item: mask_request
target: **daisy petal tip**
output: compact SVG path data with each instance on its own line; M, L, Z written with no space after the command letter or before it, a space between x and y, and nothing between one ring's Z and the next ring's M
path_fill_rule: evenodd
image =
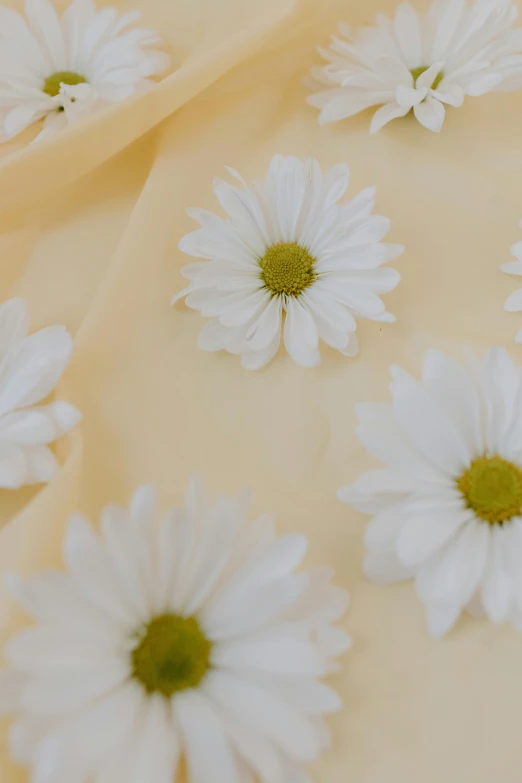
M134 492L131 497L130 504L130 508L138 514L143 513L144 508L148 509L156 505L157 493L155 485L151 483L147 483L139 486Z
M336 495L337 499L344 503L349 504L352 494L352 485L348 485L342 487L337 490Z
M395 260L401 257L404 253L406 249L406 246L401 244L387 244L388 254L388 260L390 261Z
M74 513L69 517L66 528L66 532L64 542L64 548L66 552L70 553L82 547L86 539L90 539L93 534L93 529L88 519L80 513Z
M353 641L352 637L349 633L345 633L345 642L343 652L340 654L344 654L351 651L353 648ZM340 709L342 709L344 705L341 699L340 702ZM347 610L349 606L349 596L347 599Z
M174 295L170 303L171 307L175 306L190 293L190 289L183 289L183 290Z
M426 617L428 630L433 639L442 639L450 632L457 622L462 611L459 606L431 604L426 607Z
M53 416L62 434L68 432L78 425L82 421L83 416L80 410L69 402L59 400L54 403Z

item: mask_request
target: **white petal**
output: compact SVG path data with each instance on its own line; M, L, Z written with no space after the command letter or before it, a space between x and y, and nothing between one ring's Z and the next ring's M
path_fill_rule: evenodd
M463 105L465 95L464 91L458 85L442 82L437 89L431 91L434 98L442 102L457 108Z
M405 503L398 503L389 506L383 509L376 514L367 526L365 533L365 542L367 547L375 552L389 553L395 551L399 535L403 527L409 521L404 511L405 507Z
M113 620L128 628L139 626L140 618L132 604L132 600L127 593L125 585L121 583L114 565L94 533L88 521L79 515L74 515L69 519L64 545L64 558L70 573L81 592L98 607L109 614Z
M56 12L50 0L25 0L25 7L26 15L31 26L33 34L44 44L45 48L46 57L53 67L55 71L64 71L67 67L60 23Z
M37 99L18 104L17 106L9 111L6 116L3 124L5 133L8 138L13 138L23 131L34 122L43 116L45 112L41 110L43 104L41 99Z
M275 626L268 631L235 640L215 644L212 653L212 661L215 667L248 671L252 670L276 674L283 676L321 676L325 674L323 660L316 647L295 629Z
M412 577L413 571L401 564L393 552L376 552L372 551L367 553L364 558L363 565L363 570L366 577L372 581L381 584L391 584L399 581L403 581Z
M168 702L160 696L152 696L148 700L144 722L136 751L136 756L127 783L141 783L148 780L157 783L172 783L177 769L180 750L179 742L170 711Z
M241 364L244 369L254 371L262 368L272 360L276 354L279 348L281 337L281 319L279 322L279 329L276 334L271 343L267 345L264 349L256 351L249 351L241 353Z
M483 452L485 447L482 434L482 414L479 395L475 384L467 371L439 351L430 350L425 355L423 366L423 384L427 386L431 396L453 423L460 433L469 451L470 460Z
M102 641L108 637L117 637L118 629L112 621L110 615L100 610L86 599L65 572L45 571L26 579L20 579L16 574L6 574L5 583L8 590L25 609L29 613L42 622L62 623L71 631L79 628L87 631L92 638L101 637Z
M110 693L69 718L58 727L57 734L64 746L64 750L79 767L102 763L107 755L113 752L129 733L145 701L145 695L140 686L132 682ZM47 739L53 740L52 730Z
M445 109L442 103L432 96L428 96L423 102L414 107L414 113L417 120L425 127L429 130L436 132L441 130L445 117Z
M28 406L38 402L49 394L54 388L69 361L72 349L72 338L63 327L52 326L45 328L26 338L10 361L4 375L0 393L0 412L4 413L15 408Z
M26 462L26 468L25 483L32 484L45 483L51 481L56 474L59 468L58 462L53 452L46 446L24 446L23 451Z
M192 783L240 783L238 768L228 740L225 735L218 716L206 698L195 689L179 693L173 700L173 713L180 726L187 758L188 772Z
M153 527L155 522L157 501L155 488L151 485L143 485L136 490L132 496L129 509L137 527L141 528L145 531L153 532Z
M391 372L393 380L390 387L393 396L394 412L399 422L412 441L431 463L450 479L461 474L469 464L469 450L452 421L448 419L433 401L423 385L417 382L401 368L393 366Z
M443 603L457 605L463 608L468 604L475 592L483 576L486 565L490 541L490 532L488 524L481 522L468 522L460 531L455 539L440 553L419 570L417 578L417 588L422 599L428 603Z
M62 715L83 707L95 700L107 694L127 681L129 677L129 673L122 664L105 667L98 671L94 670L85 672L79 677L77 672L70 673L41 675L31 680L24 690L23 699L23 705L25 709L36 713L43 712L48 715Z
M321 750L319 738L311 720L301 712L261 687L256 686L231 674L220 672L214 672L205 680L204 690L222 710L234 720L250 729L270 738L292 757L302 761L314 761Z
M280 297L272 297L268 304L259 317L251 327L247 337L248 344L251 351L261 351L271 344L279 333L281 328L282 306L282 302Z
M490 620L499 623L505 621L510 613L512 601L514 597L508 566L509 551L513 546L517 547L516 534L508 523L505 527L493 526L491 532L490 550L481 592L483 606Z
M191 574L186 576L184 614L193 615L199 611L202 605L207 599L231 558L236 543L240 525L244 523L244 519L248 495L231 500L222 498L218 501L210 512L205 522L201 540L197 551L194 555Z
M503 77L501 73L488 73L478 77L468 84L466 90L467 94L471 96L480 96L492 90L502 83Z
M396 420L392 406L384 403L361 403L356 406L356 410L360 423L356 431L360 441L372 454L390 467L392 471L419 480L440 484L444 477L437 470L412 443L407 434L401 428Z
M370 514L374 514L395 503L399 500L404 499L418 488L418 484L409 476L394 473L387 470L373 470L364 474L353 484L340 489L337 494L338 498L344 502L349 504L359 511Z
M223 208L231 216L248 236L248 245L261 257L264 253L264 249L271 243L268 235L263 212L253 194L232 186L216 177L213 184L214 191Z
M116 653L118 638L96 633L91 627L83 628L79 625L60 626L55 620L54 624L32 626L20 632L11 638L6 647L6 657L18 670L30 673L62 673L77 672L81 670L99 670L106 665L110 666L118 661Z
M125 509L117 506L107 506L102 509L100 517L102 531L105 539L107 554L99 547L97 560L105 562L110 571L109 578L120 584L120 593L132 606L132 611L138 624L140 620L144 621L158 608L155 587L153 557L153 544L150 538L151 531L147 530L146 525L132 517ZM141 501L141 497L135 495L136 506Z
M518 454L519 448L518 432L517 428L520 418L520 375L519 370L505 349L498 346L489 351L484 358L483 363L482 383L488 407L488 414L486 440L486 446L488 450L502 453L508 458L512 458Z
M321 360L318 348L318 332L312 317L296 299L290 298L287 304L287 310L284 331L284 340L287 351L294 360L303 367L316 367Z
M339 712L343 706L342 700L334 689L315 679L297 678L281 678L277 680L267 677L266 684L271 686L275 693L300 710L312 715L329 714Z
M341 628L332 626L321 628L317 632L317 641L323 654L329 658L338 657L351 649L352 643L350 635Z
M428 93L428 87L420 87L416 88L404 85L398 85L396 93L396 100L398 105L403 108L409 110L423 101L426 97Z
M56 429L53 420L43 412L37 409L28 409L8 414L0 418L0 438L7 440L17 445L42 445L53 441L56 437Z
M373 116L370 127L370 134L374 135L392 120L406 116L410 110L410 107L399 106L396 102L388 103L378 109Z
M423 87L429 89L431 88L436 78L440 73L443 67L443 63L439 62L432 65L417 78L416 86L419 88Z
M510 312L518 312L522 310L522 289L518 289L512 293L507 299L504 306L505 311Z
M431 7L429 15L429 20L435 33L431 53L431 59L437 61L443 58L463 16L466 6L466 0L437 0Z
M254 631L284 616L302 597L306 589L307 580L305 575L300 574L273 580L267 585L245 587L228 594L222 600L218 600L202 612L201 623L208 637L215 641L226 639Z
M397 9L395 16L395 31L398 41L407 64L410 69L417 67L422 58L422 49L421 26L419 16L412 6L408 3L402 3Z
M28 472L27 460L22 449L13 445L5 444L0 446L0 487L7 489L16 489L26 484Z
M404 525L399 534L397 542L397 553L400 560L405 566L416 567L427 561L456 536L462 527L472 516L468 510L450 510L434 508L431 513L415 515L411 519L411 513L404 521Z
M257 732L236 721L225 719L222 714L221 719L226 723L226 731L232 744L240 755L246 762L249 768L258 775L262 783L275 783L284 780L279 752L274 743ZM242 774L242 783L246 783Z
M351 332L348 336L348 343L345 347L341 349L341 353L345 356L350 357L357 357L359 350L359 343L357 335Z
M65 112L52 112L45 117L42 130L37 134L32 143L40 142L68 126L67 119Z
M428 604L426 608L428 627L430 633L434 638L439 638L447 634L457 621L460 616L462 610L460 606L456 605L432 602Z
M261 585L267 582L286 576L299 566L304 558L308 548L308 541L306 536L295 534L281 536L269 542L267 546L251 557L226 585L220 597L222 601L228 593L232 593L240 587Z

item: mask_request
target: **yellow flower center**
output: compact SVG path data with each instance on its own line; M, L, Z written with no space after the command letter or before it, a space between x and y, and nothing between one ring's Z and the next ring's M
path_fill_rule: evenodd
M176 692L195 687L200 683L209 668L212 644L204 635L196 618L192 617L187 618L171 614L165 614L155 618L146 626L138 644L131 654L132 666L132 676L141 683L147 693L158 693L169 699Z
M61 85L64 84L74 86L82 83L86 83L86 79L81 75L73 72L65 71L57 72L48 77L44 82L43 91L53 98L59 94Z
M457 482L458 488L464 496L467 506L473 510L477 516L491 524L502 524L514 517L522 515L522 470L516 465L497 456L490 457L484 456L473 461L468 469Z
M294 242L280 242L268 248L265 254L259 261L261 272L261 277L266 287L275 295L285 295L291 297L297 297L318 278L314 271L315 259L306 249Z
M418 78L424 73L428 70L429 66L421 66L410 70L414 80L414 84L416 85ZM435 78L431 86L431 89L436 90L443 78L443 73L441 70Z

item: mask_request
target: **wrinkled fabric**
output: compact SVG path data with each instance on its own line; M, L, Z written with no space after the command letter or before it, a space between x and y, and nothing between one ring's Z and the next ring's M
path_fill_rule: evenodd
M62 323L74 334L74 354L55 395L83 411L82 425L56 447L63 468L48 487L0 493L0 571L28 573L59 564L66 517L75 510L95 518L104 503L125 502L138 483L156 483L163 507L180 503L189 475L200 470L213 493L252 486L254 511L273 510L280 531L300 531L310 536L309 562L336 568L336 583L350 590L353 605L345 620L355 645L332 682L345 700L345 709L332 719L333 746L312 774L325 783L437 783L441 780L515 783L521 759L519 727L522 716L522 638L513 629L468 618L442 643L430 640L412 583L386 589L366 582L361 572L365 518L336 499L336 489L379 465L356 441L354 404L364 401L389 400L389 364L397 363L418 376L422 354L430 347L458 356L462 342L481 352L495 344L505 345L522 364L521 349L513 344L520 317L502 310L517 281L499 272L519 234L517 221L522 215L521 92L468 98L461 109L450 110L440 136L423 129L411 117L400 120L370 139L368 113L322 128L301 82L341 19L355 26L370 21L378 10L392 12L394 0L114 0L121 11L141 6L147 26L156 27L168 42L174 69L152 91L99 113L38 145L26 146L31 137L24 136L0 148L0 299L22 295L30 304L33 330ZM391 218L390 242L406 244L406 253L394 263L403 280L385 299L398 324L360 323L360 355L352 360L324 347L322 365L312 370L299 367L282 350L268 367L256 373L243 370L236 356L204 353L196 347L203 321L197 312L168 306L173 295L185 285L179 269L188 261L176 244L194 226L184 209L190 205L219 212L211 181L230 165L249 181L263 177L273 153L316 157L323 168L342 161L351 165L350 197L366 186L377 185L376 212ZM28 783L28 773L9 759L6 742L9 721L0 721L0 778L3 783ZM0 643L28 621L2 587L0 591ZM6 3L21 10L20 0Z

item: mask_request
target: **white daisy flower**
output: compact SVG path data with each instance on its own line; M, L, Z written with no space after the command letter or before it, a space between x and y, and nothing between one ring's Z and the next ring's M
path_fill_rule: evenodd
M512 246L511 253L516 260L504 264L500 267L502 271L508 274L518 276L522 276L522 240ZM519 288L510 295L507 299L504 306L505 311L510 312L518 312L522 311L522 288ZM522 345L522 328L516 333L515 342ZM522 229L522 219L518 225Z
M418 121L429 130L440 131L445 117L445 105L460 107L466 95L477 96L493 90L510 91L522 87L522 43L521 30L512 28L519 11L512 0L477 0L469 5L463 0L433 0L428 14L423 18L408 2L399 5L392 21L384 14L378 15L374 26L358 28L354 34L347 25L340 25L341 37L333 36L329 48L318 50L329 64L312 69L312 77L307 85L317 93L307 98L310 104L320 109L319 122L323 124L345 119L374 106L380 106L372 120L370 132L375 133L391 120L407 115L412 109Z
M282 319L285 312L284 341L287 351L298 364L309 368L320 364L319 338L346 356L357 355L356 318L392 322L396 318L387 312L379 295L397 287L401 276L393 269L379 267L403 253L403 246L380 243L391 227L388 218L373 215L375 188L367 188L351 201L337 204L348 187L349 167L340 163L322 174L317 160L276 155L272 160L265 179L249 188L237 172L227 169L244 187L235 187L219 179L214 179L214 192L229 217L226 221L203 209L189 209L188 214L200 223L201 228L185 236L178 247L189 255L210 260L185 267L181 273L192 282L172 302L184 297L186 304L210 319L199 335L199 347L207 351L225 350L241 356L241 364L248 369L260 369L272 359L280 345Z
M41 783L144 783L173 783L181 759L192 783L250 783L254 777L262 783L308 783L301 765L316 760L330 739L323 715L340 710L340 697L320 679L338 668L335 659L350 646L348 634L333 625L345 611L348 594L330 584L330 572L320 569L296 572L307 550L307 537L296 535L275 536L272 519L266 515L246 525L246 496L222 498L211 506L200 483L190 481L185 508L169 512L157 527L155 523L155 491L144 486L133 495L129 510L108 505L102 512L100 537L81 515L70 519L63 548L67 573L47 572L22 581L13 576L8 580L12 591L37 622L8 641L5 651L6 667L0 673L0 708L16 717L8 739L14 759L31 768L32 780Z
M75 426L81 418L79 411L71 405L63 401L57 401L35 407L52 392L69 361L72 349L72 338L63 326L50 326L28 336L30 321L29 309L25 301L17 297L0 304L0 488L15 489L27 484L47 482L53 477L58 467L56 458L48 445Z
M0 5L0 141L12 138L34 123L44 119L43 129L37 138L42 138L76 121L96 107L121 101L151 85L150 77L168 69L170 57L154 48L162 44L162 39L154 30L142 28L127 29L140 17L140 12L119 13L111 6L97 12L94 0L74 0L60 19L50 0L25 0L25 17Z
M466 350L464 367L437 351L427 352L420 384L398 366L391 367L393 403L365 403L358 406L359 426L357 432L361 443L387 466L385 470L373 470L339 493L340 498L362 512L375 515L367 528L365 570L368 577L384 583L414 577L420 599L426 604L429 631L435 636L443 635L454 625L464 608L475 614L485 614L494 622L511 621L522 632L522 374L503 348L493 348L482 361Z

